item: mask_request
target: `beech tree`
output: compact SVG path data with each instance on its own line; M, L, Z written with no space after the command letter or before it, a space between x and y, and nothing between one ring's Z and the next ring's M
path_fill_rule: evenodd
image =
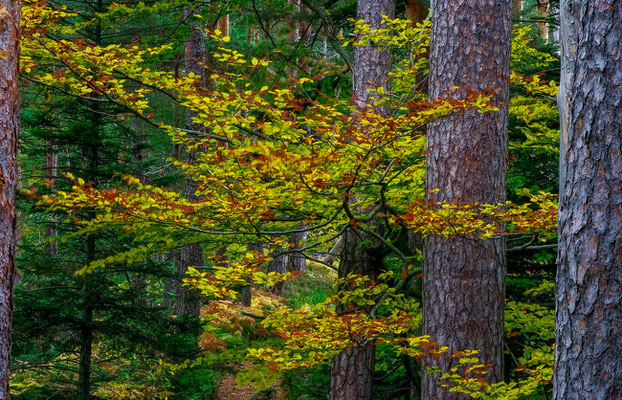
M15 276L15 266L14 261L16 236L15 231L16 222L15 203L15 193L17 177L16 155L17 151L17 138L19 127L19 118L20 102L18 90L19 48L20 2L15 0L1 0L0 5L0 400L9 399L10 360L11 348L11 326L13 306L13 288Z
M496 91L494 101L500 110L486 113L470 112L456 114L430 124L428 128L426 166L426 183L427 199L431 202L455 202L459 204L478 202L496 204L505 202L508 135L507 131L510 65L510 41L512 10L512 0L493 1L439 0L434 3L431 34L429 88L430 102L442 96L464 97L469 90L479 91L488 88ZM448 347L450 353L467 349L479 351L479 357L483 364L492 363L492 368L486 376L492 383L503 379L503 315L505 296L505 245L503 239L475 240L458 236L448 239L431 234L424 242L423 315L423 333L430 335L432 340ZM436 375L423 372L422 393L424 399L438 399L463 398L438 385ZM442 370L447 370L450 360L443 356L438 362Z
M559 97L561 126L560 179L560 199L558 232L559 242L558 255L554 399L622 399L622 282L620 278L622 271L622 129L620 122L622 111L622 1L614 0L605 2L587 2L573 1L560 3L562 55L562 75Z
M198 148L208 149L190 162L175 160L173 164L197 184L191 200L180 186L161 188L162 183L148 184L132 173L113 187L93 184L70 172L60 179L57 192L49 194L24 193L59 214L70 215L82 237L98 234L98 248L104 250L106 235L134 241L130 247L115 248L119 253L92 261L76 272L81 277L114 273L119 264L143 263L154 255L165 254L184 245L199 242L209 256L200 270L189 267L185 283L198 288L212 303L200 346L210 354L179 364L164 360L160 365L179 376L187 367L243 362L241 348L224 343L218 325L211 317L221 318L218 308L228 302L227 308L248 317L249 312L231 301L246 287L272 287L296 275L264 272L274 258L295 252L312 258L344 237L340 276L324 301L292 307L271 300L269 307L251 311L269 332L281 338L278 344L248 347L248 358L262 364L256 372L245 371L240 379L260 378L262 385L282 371L333 362L333 399L369 398L374 368L374 344L381 343L382 364L376 370L395 371L384 360L400 358L449 355L420 336L420 308L416 298L405 290L410 281L420 278L420 254L405 251L406 232L480 240L518 232L539 237L539 224L556 218L553 203L498 207L497 201L460 204L425 202L423 189L425 140L420 127L436 118L471 116L470 110L496 111L486 90L465 91L464 96L436 97L432 103L413 91L418 73L427 69L424 56L427 48L428 22L413 26L409 21L385 19L377 30L359 22L355 23L356 47L370 46L356 56L363 69L355 71L356 98L336 98L319 90L320 78L301 70L295 79L261 52L247 55L231 48L241 41L208 30L211 53L209 87L198 74L179 73L168 64L179 48L179 42L134 45L56 41L49 30L33 32L33 40L25 41L25 66L32 68L31 80L89 99L105 99L135 116L170 135L171 141L190 152ZM542 380L540 373L531 375L528 382L500 388L475 379L465 387L462 370L451 376L452 389L481 393L515 392ZM192 111L197 129L179 128L180 120L161 113L163 96ZM95 20L108 20L119 13L156 13L163 3L139 4L138 10L116 5ZM343 75L344 64L311 66L308 71ZM465 370L483 369L468 351ZM307 243L299 249L292 236L308 232ZM365 2L366 10L380 17L379 2ZM311 2L310 10L327 22L330 17ZM50 12L38 2L32 6L49 19ZM382 75L390 66L389 51L396 57L392 72ZM60 74L46 66L67 63ZM240 27L234 18L233 35L239 40ZM76 31L58 23L67 36ZM309 266L309 277L317 271L315 263ZM502 221L513 222L505 232Z

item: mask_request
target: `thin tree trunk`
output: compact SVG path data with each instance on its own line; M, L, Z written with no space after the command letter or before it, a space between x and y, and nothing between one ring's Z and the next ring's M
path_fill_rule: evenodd
M184 19L190 26L190 35L185 44L185 57L186 73L193 73L200 78L200 85L205 86L205 69L204 64L206 56L204 37L202 27L196 22L189 22L193 14L200 13L196 8L186 7L184 11ZM200 294L179 282L176 292L175 315L199 315L201 306ZM203 252L201 246L197 244L191 244L183 247L179 255L176 259L180 279L183 279L188 266L203 266ZM185 183L185 197L192 201L198 200L195 194L197 188L195 182L187 175ZM204 129L202 125L196 124L192 121L193 112L187 110L186 119L186 127L191 130L200 131ZM187 162L191 164L196 161L196 151L188 151L187 156Z
M144 121L136 117L132 118L131 158L131 162L134 169L134 177L138 178L141 183L145 185L147 176L143 164L147 156L146 151L147 137L145 129ZM131 278L131 283L133 291L140 295L136 297L135 304L145 307L149 304L146 290L147 282L147 278L141 273L135 273ZM138 264L144 268L147 263L144 261Z
M79 400L89 400L91 387L92 358L94 307L94 302L99 296L98 289L95 285L95 277L87 275L84 280L84 286L85 290L80 331L80 346L77 395ZM92 139L82 147L82 151L87 173L88 181L97 183L99 163L99 148L101 144L100 129L102 122L98 104L92 104L91 120L93 128ZM96 259L96 237L93 233L86 237L86 261L87 265ZM94 34L94 43L102 45L102 25L97 23ZM103 9L103 0L97 0L96 9L100 13ZM95 217L95 212L90 212L87 218L91 219Z
M375 346L369 337L369 340L349 349L334 357L332 361L329 400L370 400L374 372L375 355ZM391 68L391 54L385 50L381 50L368 46L364 47L356 46L354 52L353 91L354 103L360 109L366 108L369 98L368 88L381 87L388 89L389 85L388 79ZM351 228L346 229L339 269L339 275L343 277L351 273L371 276L372 280L377 274L382 264L382 259L372 255L370 249L373 245L359 246L359 241L364 240L372 243L376 241L371 235L367 234L360 235ZM382 15L393 18L395 11L395 0L359 0L357 4L357 19L366 21L372 29L381 27Z
M447 95L455 87L477 90L492 88L498 91L494 100L500 111L485 113L471 111L453 115L431 124L428 129L426 182L428 199L433 201L501 203L505 201L508 135L507 131L512 0L437 0L434 4L432 22L429 84L431 101ZM449 353L467 349L478 350L481 362L493 364L485 379L494 382L503 380L503 316L505 292L505 243L503 239L475 240L464 238L446 239L430 235L424 242L423 334L430 335L432 340L449 347ZM422 398L428 400L466 398L438 385L437 375L429 375L424 372L422 378ZM441 357L438 363L442 370L450 371L450 357ZM451 95L457 98L465 95L465 89Z
M53 190L58 173L58 155L53 144L48 142L46 145L50 149L45 158L45 180L50 190ZM57 253L57 244L53 241L57 234L55 225L56 216L52 215L50 221L46 224L45 235L50 242L46 242L45 247L45 252L54 257Z
M230 24L230 17L228 14L224 16L220 18L219 18L216 24L216 28L222 32L220 33L224 36L229 36Z
M9 394L11 339L11 327L13 307L13 289L16 273L14 265L16 224L15 197L17 166L16 161L19 126L20 104L18 86L19 48L20 2L13 0L0 0L0 9L5 14L0 20L0 400L9 400Z
M615 400L622 399L622 132L622 22L622 0L585 2L576 0L560 3L560 12L562 47L562 83L560 87L562 142L565 152L561 154L560 199L558 233L559 241L558 254L555 364L553 395L554 400L600 399Z
M513 0L513 20L516 22L520 19L523 8L523 0Z
M538 18L541 20L537 23L540 33L540 37L547 43L549 39L549 25L548 21L550 9L550 5L549 0L537 0L537 4Z

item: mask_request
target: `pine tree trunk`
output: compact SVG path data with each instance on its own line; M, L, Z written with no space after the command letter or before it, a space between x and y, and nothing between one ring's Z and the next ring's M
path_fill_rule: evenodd
M560 100L563 155L561 161L559 222L558 227L559 246L558 254L555 366L553 399L558 400L597 399L622 400L622 127L622 8L622 0L585 2L576 0L560 3L560 12L562 47L562 83L560 87Z
M355 104L360 108L365 108L369 95L367 91L368 88L382 87L388 90L388 74L391 70L391 54L386 50L382 50L369 46L362 47L358 46L354 48L353 94L355 97ZM382 15L393 18L395 10L395 0L359 0L357 6L357 19L366 21L372 29L381 27Z
M472 202L499 203L505 201L507 160L510 41L512 10L512 0L437 0L434 4L432 22L429 84L431 101L444 96L455 86L475 90L493 88L499 92L494 100L500 110L483 114L476 111L455 114L431 124L428 129L426 183L428 200L464 203ZM491 363L492 367L486 378L494 383L503 379L503 317L505 290L505 244L503 239L480 240L464 238L445 239L431 235L424 240L424 254L423 333L431 336L431 340L449 347L449 353L467 349L478 350L481 363ZM428 400L466 398L438 385L437 375L429 375L424 372L422 379L422 398ZM448 371L450 357L441 357L438 363L441 368ZM464 96L466 91L460 90L454 97Z
M0 0L0 10L4 11L4 16L0 20L0 400L9 400L9 392L11 342L11 327L13 307L13 287L16 274L14 261L16 224L15 197L17 167L16 163L17 147L17 137L19 129L20 102L18 88L19 48L19 30L21 10L19 1L11 0Z
M185 55L186 73L193 73L201 79L200 85L205 86L205 71L204 64L206 56L204 37L202 28L197 22L189 22L193 14L201 12L195 8L187 6L184 10L184 19L190 26L190 35L185 44ZM179 283L176 288L175 315L200 315L201 300L198 292ZM183 247L179 255L176 259L178 272L182 280L189 266L203 266L203 252L201 246L197 244L191 244ZM185 196L189 201L197 200L196 193L196 183L187 175L185 183ZM202 131L204 126L192 122L193 112L187 110L186 119L186 127L191 130ZM196 150L188 152L186 161L191 164L196 161Z
M371 396L375 358L375 347L372 342L367 342L348 349L333 358L331 369L331 376L329 396L329 400L370 400ZM386 50L379 50L369 46L365 47L357 46L354 50L353 88L354 104L361 109L366 108L369 98L368 88L381 87L389 89L388 75L391 70L391 54ZM369 239L373 244L374 238L361 232L355 232L350 228L344 233L343 246L339 269L339 276L345 276L351 273L365 275L376 276L380 269L382 260L370 255L368 246L358 246L359 240ZM357 4L357 19L366 21L372 28L380 28L383 15L393 18L395 11L395 0L359 0Z
M360 347L349 348L333 358L331 366L331 375L329 400L362 400L371 399L372 382L375 364L375 347L373 342L369 342Z
M361 342L358 346L349 348L333 358L331 366L331 374L329 400L371 400L371 395L375 363L375 348L373 340ZM368 276L374 279L378 276L382 262L383 253L373 251L380 246L376 238L368 234L349 228L344 233L344 245L340 260L339 277L344 277L351 273ZM362 239L370 242L364 246L358 245Z

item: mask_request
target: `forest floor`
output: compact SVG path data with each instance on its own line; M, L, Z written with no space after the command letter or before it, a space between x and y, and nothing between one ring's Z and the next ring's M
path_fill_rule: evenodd
M254 385L250 384L241 387L237 387L235 377L235 373L228 373L221 381L217 393L216 400L247 400L251 399L262 400L287 400L288 398L286 392L282 386L280 380L276 382L270 389L262 392L258 392Z
M267 291L259 290L252 290L252 307L238 308L231 301L213 301L203 309L203 315L216 315L223 325L233 332L240 329L242 325L251 326L256 334L262 335L262 329L254 318L249 315L263 315L264 309L282 306L286 303L293 307L298 307L304 304L316 304L324 300L332 289L333 282L336 278L336 272L320 264L309 262L306 271L302 277L296 278L285 285L283 297L275 295ZM237 372L244 368L252 367L249 363L242 363L222 377L217 390L216 400L288 400L287 390L279 379L269 390L259 391L252 383L238 388L235 377ZM225 343L208 334L203 335L200 346L204 350L218 351L224 350Z

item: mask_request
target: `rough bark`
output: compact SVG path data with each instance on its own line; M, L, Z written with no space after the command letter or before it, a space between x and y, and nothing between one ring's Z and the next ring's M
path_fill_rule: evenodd
M622 0L584 2L575 0L560 3L560 13L562 45L562 84L560 88L560 99L564 111L561 115L563 155L560 183L560 201L558 230L559 244L558 253L555 367L553 399L557 400L600 399L614 400L622 399L622 127L620 118L622 109Z
M305 272L306 270L306 259L302 254L298 253L291 253L288 257L288 261L289 269L294 271ZM296 248L300 248L304 246L307 236L307 232L300 232L292 234L291 238L291 242ZM298 227L300 229L307 227L302 221Z
M362 47L357 45L354 50L353 93L355 98L355 102L358 107L363 108L369 97L368 88L381 87L388 89L389 84L388 79L388 74L391 69L391 56L390 52L386 50L382 50L369 46ZM372 28L380 28L383 14L393 18L395 11L395 0L359 0L357 4L357 20L365 20Z
M476 111L453 115L428 125L426 183L428 200L463 203L472 202L498 203L505 201L508 135L507 131L512 0L438 0L433 3L429 84L431 101L448 95L454 86L476 90L491 88L499 91L494 100L500 110L482 114ZM424 254L423 333L431 336L432 340L449 347L450 353L458 350L477 349L482 362L494 365L486 376L489 381L500 381L503 377L503 317L505 290L505 244L502 239L476 240L465 238L445 239L431 235L424 240ZM422 378L422 399L460 399L465 397L438 386L436 375L427 375L424 370ZM449 367L449 357L443 358L437 362L442 369ZM465 92L461 90L450 96L463 97Z
M331 366L331 374L329 400L371 400L371 395L375 362L375 347L372 341L362 341L358 346L349 348L333 358ZM370 276L373 280L378 276L384 254L378 250L380 244L376 238L368 234L349 228L344 233L343 248L340 262L339 277L344 277L351 273ZM370 242L364 246L358 245L363 239Z
M274 257L272 261L270 261L268 269L269 272L275 272L279 274L284 274L288 271L286 267L288 258L286 254L281 254ZM270 288L271 292L275 294L280 296L282 293L284 285L284 282L278 282ZM281 251L281 249L277 249L277 253Z
M372 382L375 363L375 347L373 342L369 342L360 347L349 348L333 358L331 368L330 395L328 400L348 400L371 399Z
M11 346L11 326L13 306L13 287L16 274L14 261L15 249L16 214L15 209L15 196L17 168L16 161L20 106L18 87L19 47L20 3L14 0L0 0L0 13L4 14L0 20L0 400L9 399L10 362Z
M192 7L185 7L184 12L184 19L189 24L190 34L185 43L185 61L186 73L193 73L200 78L200 85L205 87L205 69L204 65L206 54L203 30L199 24L191 20L192 15L200 11ZM200 315L201 302L199 293L179 283L176 288L175 315ZM191 244L183 247L179 255L176 259L178 272L182 280L189 266L203 266L203 252L201 246L197 244ZM191 201L197 200L195 193L197 188L195 183L189 175L185 181L185 198ZM192 122L193 112L187 110L186 117L186 127L191 130L198 131L203 130L203 126ZM189 151L187 155L187 162L193 164L196 160L196 151Z
M331 378L329 396L329 400L366 400L371 399L371 389L373 380L375 347L372 342L366 342L346 350L333 359L331 367ZM369 101L368 88L381 87L389 89L388 75L391 69L391 53L385 50L381 50L368 46L364 47L356 46L354 52L353 88L354 104L359 108L364 109ZM344 276L350 273L375 276L381 266L382 259L371 255L369 246L358 246L359 241L367 239L373 243L373 237L359 234L351 229L347 229L345 234L339 269L339 275ZM357 19L366 21L372 29L381 27L382 15L393 18L395 11L395 0L359 0L357 4Z

